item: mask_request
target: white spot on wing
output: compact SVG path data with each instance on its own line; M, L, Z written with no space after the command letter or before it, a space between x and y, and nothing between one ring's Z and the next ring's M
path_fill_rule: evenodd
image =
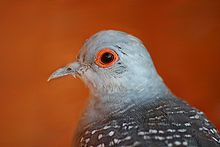
M166 139L173 139L173 137L171 136L166 136Z
M179 130L177 131L182 133L188 131L185 129L177 129Z
M182 144L181 143L180 141L175 141L174 144L178 146Z
M158 140L164 140L165 138L166 137L159 136L155 136L155 139Z
M104 136L101 134L100 134L98 135L98 139L100 139Z
M119 140L115 138L114 140L113 140L115 144L119 143Z
M114 135L114 131L110 131L109 134L109 136L113 136Z
M189 138L193 136L189 134L187 134L183 136Z
M182 137L181 136L177 134L174 134L173 137L178 138Z
M149 129L149 133L156 134L157 132L157 130L153 129Z
M104 126L103 129L107 129L111 127L112 126Z
M167 129L167 132L176 132L176 130L172 129Z
M165 132L161 130L157 131L161 134L163 134Z
M190 125L192 124L188 123L183 124L188 127L188 126L192 126Z
M138 132L138 135L145 135L147 133L140 131L142 132Z
M94 130L90 133L93 134L98 130Z
M183 144L185 146L189 145L188 144L188 142L187 141L183 141L182 145Z
M104 147L106 146L102 143L103 144L100 144L96 147Z
M90 138L88 138L85 140L86 144L90 141Z

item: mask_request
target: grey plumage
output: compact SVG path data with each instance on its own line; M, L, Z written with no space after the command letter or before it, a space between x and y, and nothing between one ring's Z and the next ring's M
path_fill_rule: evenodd
M210 121L205 117L203 113L192 107L178 98L174 96L166 86L161 78L157 73L150 56L146 49L140 40L133 36L123 32L117 31L110 30L98 32L85 42L76 61L54 72L48 80L66 75L71 75L80 77L88 86L90 90L90 100L87 108L82 117L75 137L74 146L89 147L126 146L132 147L135 146L151 147L176 146L190 146L195 147L199 146L203 147L210 146L220 146L220 137L217 131ZM104 48L108 48L117 53L119 59L111 66L107 68L100 67L96 63L97 53L103 50Z

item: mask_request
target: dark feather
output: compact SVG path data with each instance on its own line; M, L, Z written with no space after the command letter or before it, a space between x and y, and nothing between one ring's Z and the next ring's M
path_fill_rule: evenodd
M93 146L101 147L114 146L123 146L154 147L177 146L206 147L220 147L220 137L217 131L213 125L209 122L204 114L196 109L191 107L186 103L174 97L168 98L162 98L150 103L145 104L143 103L131 108L127 111L119 114L109 116L103 119L102 121L96 122L88 126L81 132L76 141L76 144L82 147Z

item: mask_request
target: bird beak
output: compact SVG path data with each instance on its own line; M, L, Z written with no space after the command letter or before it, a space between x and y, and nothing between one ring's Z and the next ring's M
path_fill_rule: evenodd
M49 81L56 78L61 77L68 75L71 75L75 77L77 74L78 76L78 71L80 67L80 63L76 61L76 62L71 63L63 67L58 69L50 75L50 76L47 81Z

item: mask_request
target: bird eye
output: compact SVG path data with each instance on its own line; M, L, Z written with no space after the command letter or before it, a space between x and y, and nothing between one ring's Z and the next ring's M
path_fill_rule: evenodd
M101 50L97 53L95 63L99 66L103 68L106 68L112 66L119 58L116 52L108 48L106 48Z

